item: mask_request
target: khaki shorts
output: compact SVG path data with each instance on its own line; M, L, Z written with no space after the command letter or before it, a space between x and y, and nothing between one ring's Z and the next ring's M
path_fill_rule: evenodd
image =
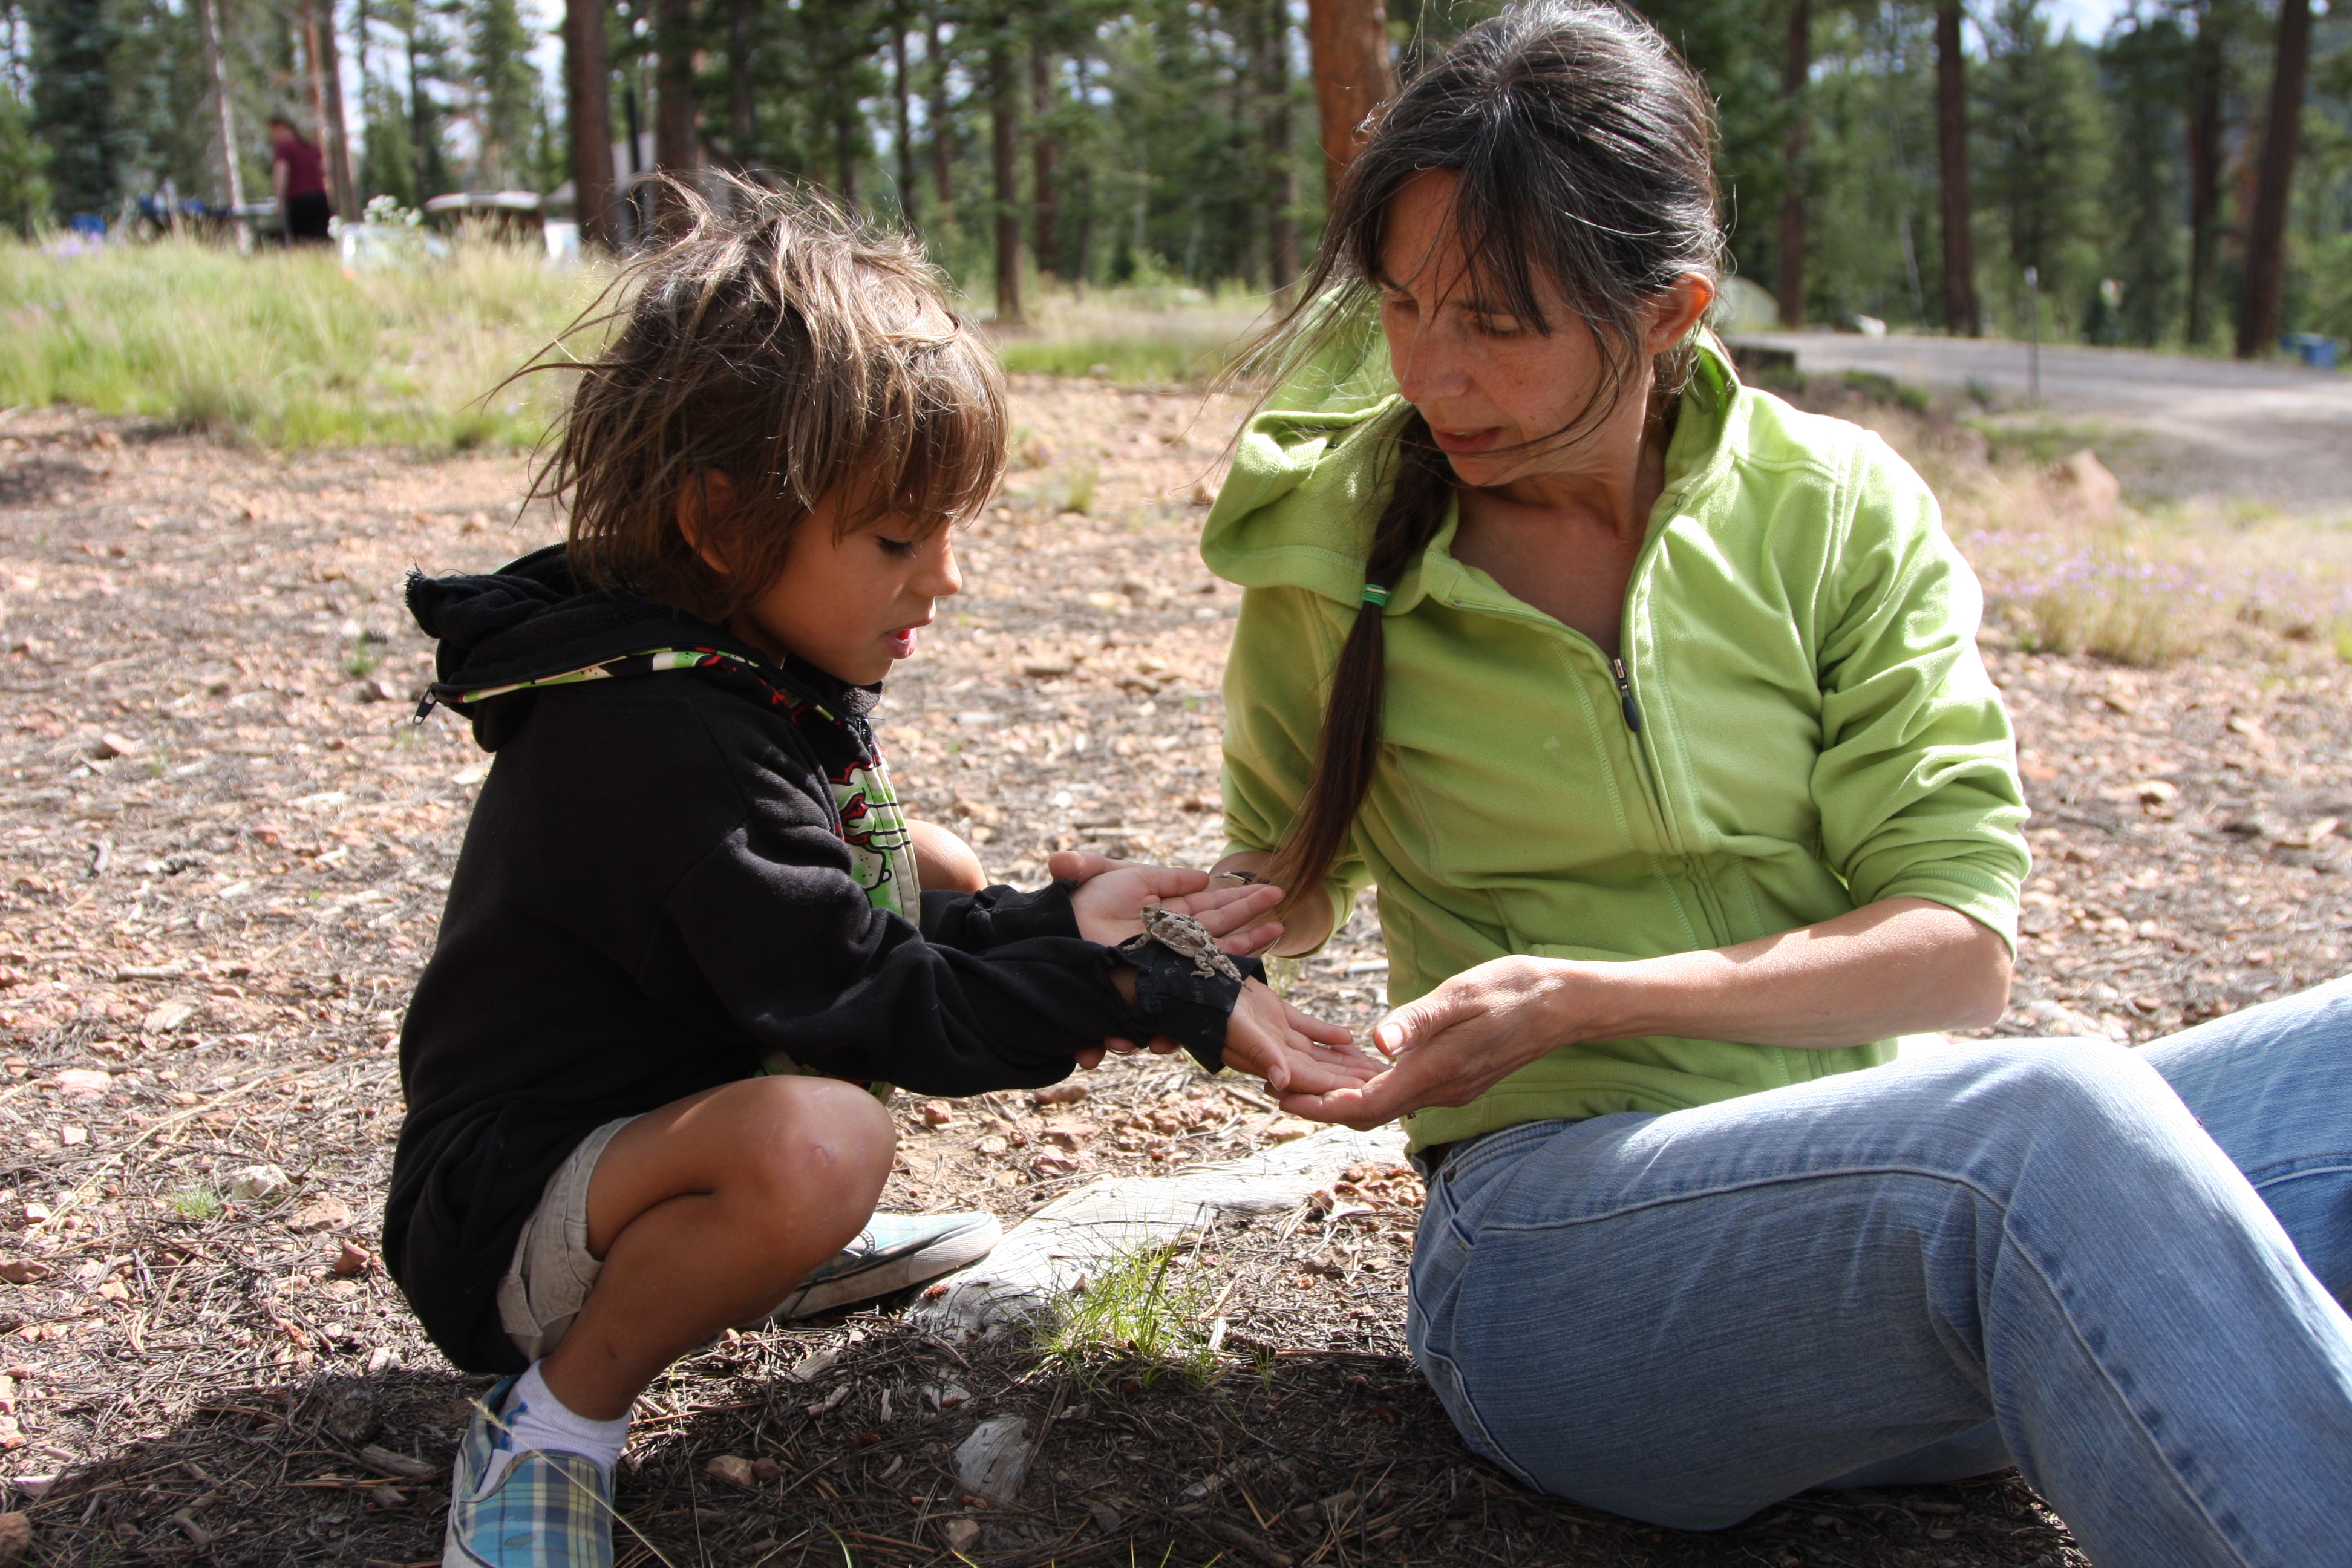
M636 1117L626 1117L603 1124L591 1132L549 1178L539 1204L522 1228L509 1268L498 1289L497 1299L504 1331L526 1359L536 1362L555 1348L568 1332L603 1267L588 1249L586 1205L594 1166L614 1136Z

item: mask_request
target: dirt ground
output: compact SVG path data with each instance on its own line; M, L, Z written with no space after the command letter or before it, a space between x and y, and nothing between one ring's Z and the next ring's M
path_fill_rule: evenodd
M403 573L488 568L556 535L544 511L513 517L523 471L511 458L265 454L62 414L12 413L0 431L0 1478L46 1563L423 1563L436 1560L446 1458L478 1381L456 1375L420 1338L375 1261L378 1209L400 1110L393 1045L487 760L448 714L411 721L430 650L400 607ZM645 1401L620 1489L623 1563L1062 1563L2052 1565L2081 1563L2062 1526L2015 1480L1805 1498L1721 1536L1678 1536L1525 1494L1463 1448L1403 1354L1402 1290L1419 1188L1408 1169L1360 1167L1319 1205L1204 1236L1171 1262L1163 1286L1186 1334L1157 1352L945 1346L878 1312L730 1339L675 1370ZM1034 880L1055 847L1202 864L1217 847L1218 674L1237 592L1210 580L1191 547L1233 407L1173 394L1038 381L1018 388L1020 468L962 548L970 586L885 701L881 731L915 812L957 823L1004 879ZM2015 1003L2000 1031L2150 1037L2345 970L2347 668L2327 647L2246 626L2216 656L2156 672L1989 647L2021 727L2037 856ZM1150 1058L1109 1065L1062 1104L1004 1094L935 1110L907 1098L892 1207L987 1206L1011 1222L1084 1180L1233 1156L1303 1131L1247 1086ZM1011 1412L1044 1429L1019 1504L992 1510L961 1494L949 1457L978 1418ZM1365 911L1291 983L1305 1006L1360 1026L1383 1005L1377 922Z

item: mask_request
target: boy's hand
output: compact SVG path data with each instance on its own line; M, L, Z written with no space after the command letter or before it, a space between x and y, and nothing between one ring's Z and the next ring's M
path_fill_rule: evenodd
M1242 955L1255 953L1280 937L1281 924L1258 919L1281 903L1282 890L1266 884L1212 888L1210 874L1199 870L1118 862L1081 852L1058 852L1049 858L1048 872L1057 879L1078 882L1071 900L1082 937L1109 946L1141 933L1143 908L1155 903L1199 920L1227 952Z
M1288 1005L1264 984L1254 980L1245 984L1229 1023L1223 1056L1224 1065L1261 1078L1277 1094L1318 1096L1357 1088L1382 1069L1354 1048L1349 1030L1313 1017Z

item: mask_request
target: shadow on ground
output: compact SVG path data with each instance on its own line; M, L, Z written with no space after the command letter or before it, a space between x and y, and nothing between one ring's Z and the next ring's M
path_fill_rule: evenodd
M618 1493L620 1568L657 1564L1607 1564L1612 1568L1859 1563L1965 1568L2080 1563L2063 1531L2013 1476L1943 1488L1894 1489L1801 1498L1734 1531L1702 1536L1662 1531L1528 1493L1465 1450L1410 1362L1392 1354L1286 1352L1241 1344L1239 1358L1156 1362L1107 1350L1070 1358L1003 1344L957 1349L873 1316L730 1341L676 1370L643 1404ZM448 1455L480 1379L394 1370L223 1394L169 1433L61 1478L32 1508L38 1563L428 1564L437 1562ZM957 1480L955 1451L980 1424L1021 1421L1034 1455L1013 1502L989 1505Z

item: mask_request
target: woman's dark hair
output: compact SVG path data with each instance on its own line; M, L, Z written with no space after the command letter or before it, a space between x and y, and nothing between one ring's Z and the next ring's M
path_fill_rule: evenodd
M1548 445L1607 415L1640 373L1648 308L1690 273L1714 279L1722 249L1712 163L1715 125L1711 100L1692 72L1652 27L1624 8L1593 0L1526 0L1467 32L1378 113L1369 139L1335 192L1326 236L1308 275L1247 366L1287 379L1339 333L1360 331L1377 291L1387 212L1402 189L1422 173L1456 173L1450 214L1469 273L1519 321L1546 335L1571 324L1549 320L1544 303L1562 299L1597 343L1605 371L1592 401ZM1322 883L1358 813L1377 765L1384 679L1382 608L1361 605L1337 665L1312 784L1270 873L1294 898ZM1443 521L1454 478L1423 418L1408 405L1375 437L1390 442L1394 467L1388 500L1371 534L1366 582L1392 590L1418 562ZM1696 353L1687 342L1655 360L1658 395L1680 395Z
M533 494L569 501L572 563L592 583L645 593L721 623L777 580L795 531L828 495L840 498L832 521L840 535L888 512L926 531L969 517L993 492L1005 459L1006 409L1002 372L991 349L949 306L944 280L910 236L869 226L815 192L771 189L724 174L660 184L671 241L630 266L564 335L618 325L608 347L583 365L552 352L531 367L577 370L571 406L534 480ZM707 521L730 570L713 572L677 524L679 496L713 469L731 481L734 509Z

